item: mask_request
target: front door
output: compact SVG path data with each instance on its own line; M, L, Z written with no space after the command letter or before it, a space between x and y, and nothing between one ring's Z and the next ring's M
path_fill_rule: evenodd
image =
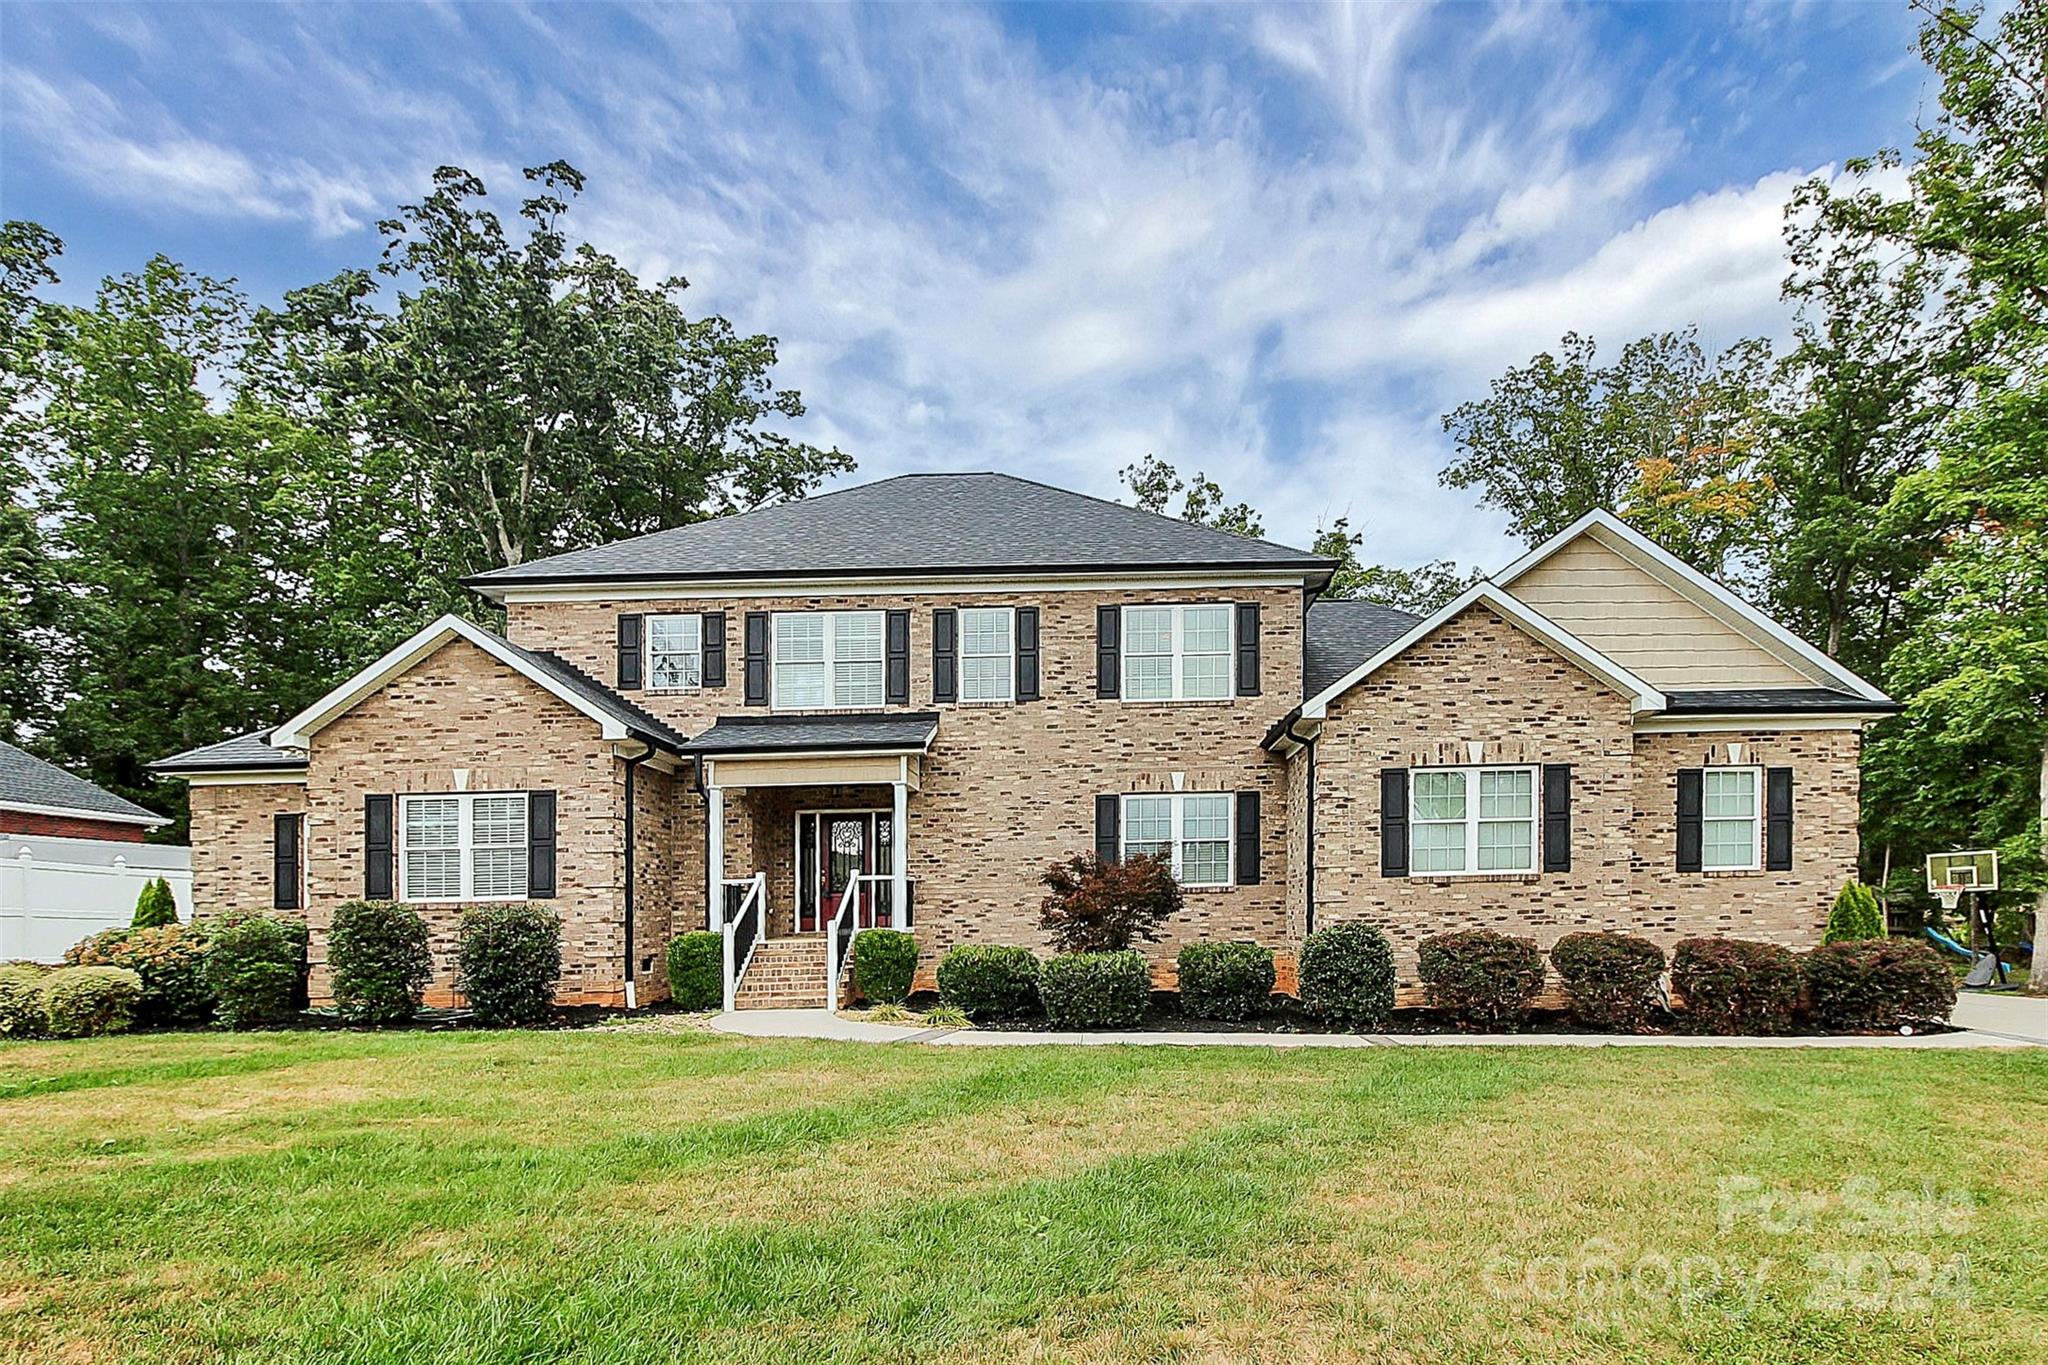
M797 819L798 886L796 932L821 932L837 912L850 885L854 886L851 912L862 929L888 923L887 888L873 878L890 870L891 818L885 811L835 811L831 812L800 812Z

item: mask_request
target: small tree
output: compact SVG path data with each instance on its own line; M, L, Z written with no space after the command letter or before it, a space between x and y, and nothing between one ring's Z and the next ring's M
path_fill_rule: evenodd
M131 924L132 928L152 928L179 924L179 918L174 895L166 879L160 877L145 884L139 895Z
M1839 942L1886 938L1886 927L1883 913L1873 889L1853 880L1846 883L1832 904L1823 935L1824 945Z
M1057 951L1066 953L1123 951L1136 939L1157 941L1157 924L1182 908L1183 895L1164 856L1137 855L1113 864L1087 853L1050 866L1040 879L1049 892L1041 904L1041 927L1048 932Z

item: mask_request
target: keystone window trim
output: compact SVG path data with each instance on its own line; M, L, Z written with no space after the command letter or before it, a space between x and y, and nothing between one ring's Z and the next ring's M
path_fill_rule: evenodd
M402 903L431 904L523 901L529 898L530 793L524 791L400 794L396 819L398 898ZM454 852L457 860L457 894L426 894L416 889L411 853ZM415 813L448 801L456 805L455 842L422 843L414 830ZM513 875L505 889L486 894L477 894L477 853L508 853ZM505 823L506 834L479 844L476 835L476 807L481 802L504 802L515 815Z
M1130 835L1134 824L1132 807L1166 802L1168 812L1168 836L1164 844L1175 879L1188 888L1224 888L1237 885L1236 830L1237 798L1234 792L1199 791L1175 793L1129 793L1121 795L1119 803L1118 834L1120 860L1135 853L1156 852L1162 844L1156 840L1141 840L1135 849ZM1187 874L1187 848L1190 843L1223 845L1223 862L1219 880L1192 880ZM1190 802L1221 803L1220 836L1191 840L1187 838L1187 807Z
M1542 778L1540 764L1484 764L1417 766L1408 771L1408 876L1413 879L1471 876L1538 875L1542 866ZM1528 858L1519 865L1481 867L1483 826L1521 825L1528 830ZM1516 774L1526 779L1527 791L1519 794L1527 800L1528 816L1485 815L1483 797L1503 793L1484 793L1485 778L1500 774ZM1436 794L1424 795L1417 786L1421 781L1445 775L1457 775L1461 780L1462 814L1454 817L1423 816L1424 800L1440 799ZM1429 855L1450 851L1443 847L1424 848L1420 842L1423 830L1462 828L1462 840L1457 846L1461 863L1454 868L1422 867Z
M1228 701L1236 697L1236 609L1233 603L1192 602L1188 603L1147 603L1122 606L1119 615L1119 696L1121 701L1142 703ZM1190 611L1221 613L1225 626L1221 648L1188 651L1186 621ZM1141 652L1132 647L1136 624L1148 614L1170 613L1166 652ZM1170 692L1165 695L1138 695L1134 666L1144 659L1170 659ZM1222 658L1223 672L1216 692L1189 693L1187 685L1187 661L1191 658Z
M1700 836L1700 870L1704 873L1729 872L1754 872L1763 870L1766 802L1764 769L1762 765L1723 764L1703 767L1701 773ZM1710 813L1716 777L1742 776L1747 778L1749 812L1747 816ZM1711 832L1716 825L1744 824L1748 825L1747 860L1739 862L1713 862Z
M876 609L770 612L769 635L770 704L773 710L877 710L887 705L888 687L888 611ZM820 622L821 660L792 660L784 657L784 623L814 621ZM794 701L785 696L784 670L795 668L823 668L823 698L815 701ZM841 623L856 619L873 622L874 654L872 659L842 657L841 644L851 638L841 634ZM874 696L842 700L838 671L842 664L873 666Z
M703 618L701 613L646 614L643 627L643 678L646 691L660 693L695 692L703 689ZM687 661L684 680L676 682L661 682L657 659L663 656L675 656ZM689 639L685 645L657 649L656 640L664 631L678 629Z

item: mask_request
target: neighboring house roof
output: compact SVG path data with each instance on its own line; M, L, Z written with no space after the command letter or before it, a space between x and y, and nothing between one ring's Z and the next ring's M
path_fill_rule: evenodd
M212 744L196 747L154 762L148 765L153 772L175 775L190 772L223 772L305 768L306 759L303 753L289 752L272 746L268 741L273 730L263 729Z
M931 712L833 715L720 717L709 729L689 740L681 749L687 754L716 756L755 753L859 750L878 751L921 751L928 747L938 727L939 714Z
M1743 689L1675 690L1667 692L1666 715L1723 714L1869 713L1898 711L1898 704L1888 700L1875 701L1846 692L1824 688L1747 688Z
M1335 566L1332 561L1294 548L1244 537L1003 473L906 475L474 575L463 581L489 595L523 585L778 577L877 577L897 575L1164 570L1297 570L1319 587Z
M1303 696L1314 696L1364 660L1370 658L1406 632L1420 619L1415 614L1370 602L1331 599L1312 602L1306 615Z
M155 827L170 823L167 819L4 741L0 741L0 807L26 813L96 819L116 823Z

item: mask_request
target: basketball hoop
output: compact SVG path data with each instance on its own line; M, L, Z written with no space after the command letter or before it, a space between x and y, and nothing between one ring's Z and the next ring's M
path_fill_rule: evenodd
M1934 893L1944 912L1953 911L1957 906L1965 888L1960 886L1939 886L1934 889Z

